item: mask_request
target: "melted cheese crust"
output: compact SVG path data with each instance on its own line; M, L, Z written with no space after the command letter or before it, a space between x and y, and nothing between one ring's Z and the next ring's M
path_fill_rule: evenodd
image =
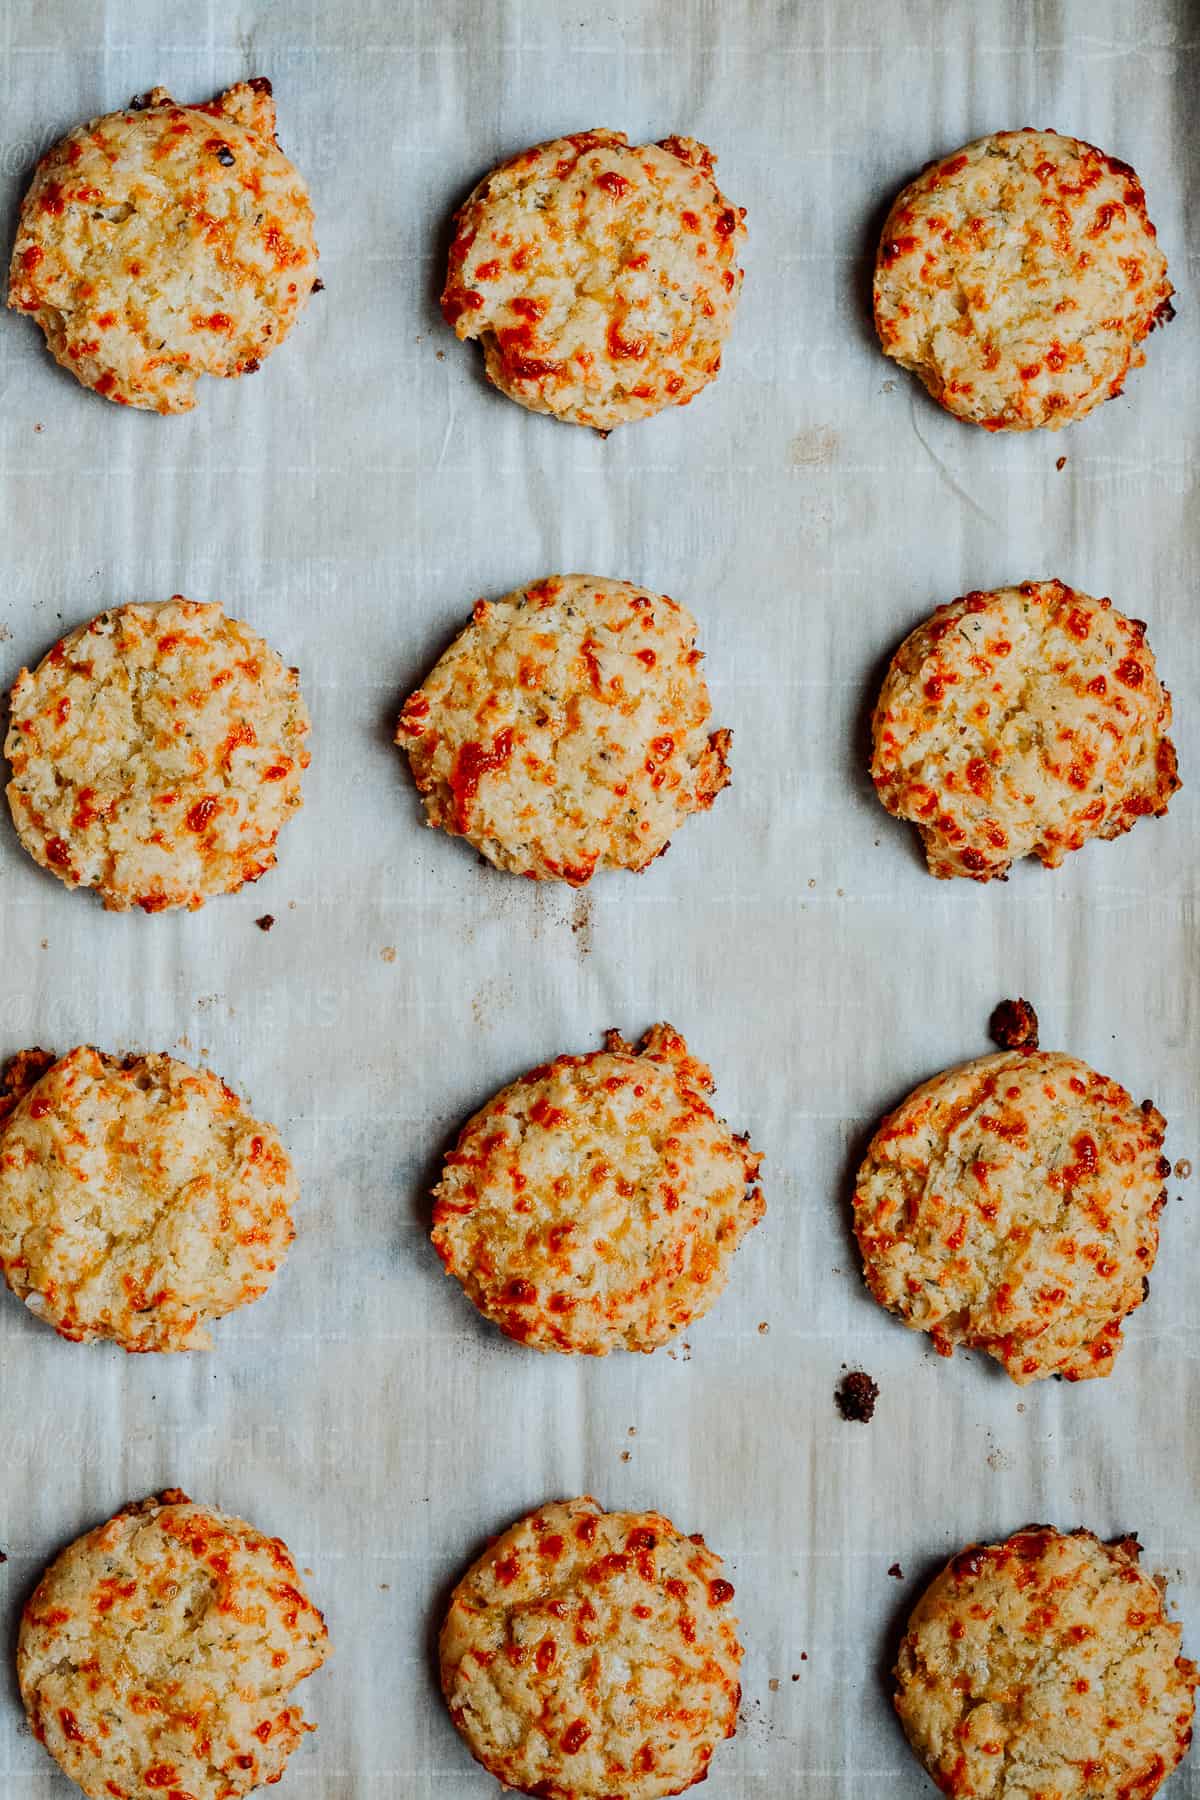
M299 1195L292 1166L274 1130L251 1116L242 1102L216 1075L158 1054L119 1063L89 1047L78 1047L36 1079L0 1126L0 1272L26 1306L72 1342L112 1339L132 1353L210 1348L206 1324L264 1295L283 1261L294 1235L291 1211Z
M1131 168L1086 143L1048 131L1025 129L984 137L927 169L897 197L883 229L874 282L875 320L883 350L921 379L933 397L956 416L991 429L1060 428L1121 391L1127 372L1145 361L1139 345L1155 325L1170 318L1172 288L1138 178Z
M956 1345L985 1350L1020 1384L1058 1373L1073 1381L1108 1374L1122 1343L1122 1321L1145 1297L1158 1246L1157 1220L1165 1200L1164 1118L1149 1102L1138 1108L1123 1087L1059 1053L1015 1051L982 1058L941 1074L919 1087L881 1123L859 1171L854 1199L855 1227L868 1287L875 1298L911 1328L929 1332L939 1353L950 1356Z
M313 1728L289 1698L294 1687L323 1663L329 1651L324 1621L305 1593L287 1547L240 1520L199 1506L175 1489L126 1509L67 1548L47 1570L23 1613L17 1656L18 1678L32 1731L90 1800L232 1800L280 1779L289 1757Z
M670 1026L659 1024L648 1033L638 1051L610 1032L606 1052L561 1057L504 1088L464 1128L435 1189L433 1241L438 1254L480 1311L508 1335L540 1349L601 1355L616 1347L650 1352L711 1307L726 1283L729 1262L742 1239L766 1212L756 1181L761 1158L715 1115L708 1099L713 1079Z
M1116 838L1146 815L1162 816L1180 783L1171 739L1171 697L1160 683L1143 624L1056 580L965 596L941 607L903 643L892 661L874 714L872 777L885 808L919 826L931 874L940 877L1003 878L1013 861L1031 853L1052 868L1091 838Z
M395 739L407 754L431 824L468 839L493 865L529 876L583 886L600 867L641 870L667 849L670 837L691 813L707 809L729 781L729 730L707 731L711 713L693 616L675 601L623 582L572 574L549 577L496 602L479 601L470 623L403 707Z
M110 910L198 907L215 894L235 891L275 867L275 841L284 822L302 805L300 779L311 758L303 744L310 728L295 672L248 626L226 617L219 605L175 598L166 603L117 607L65 636L32 674L23 668L12 690L5 752L14 771L7 795L19 837L36 861L69 885L96 888Z
M155 88L141 106L91 120L68 134L42 158L23 203L10 269L8 305L37 319L53 357L84 385L119 403L169 414L192 409L197 375L231 377L252 372L286 338L313 289L317 256L312 209L304 183L275 143L275 110L268 81L241 82L205 106L177 106L164 88Z
M672 137L657 144L630 147L623 133L597 129L535 146L490 172L459 210L442 301L443 314L460 338L482 340L488 376L500 390L529 409L602 430L688 402L717 374L740 291L744 209L734 208L714 184L714 154L693 139Z
M1029 1527L999 1544L967 1547L936 1577L914 1610L898 1654L895 1705L912 1748L942 1792L959 1800L1149 1800L1182 1758L1190 1744L1197 1670L1181 1653L1181 1627L1167 1618L1161 1588L1139 1570L1136 1538L1107 1546L1086 1530L1064 1534L1046 1527Z
M475 1757L504 1785L551 1800L648 1800L679 1793L705 1777L713 1750L736 1730L742 1650L728 1605L735 1595L719 1559L699 1537L687 1538L658 1513L604 1513L593 1499L586 1497L545 1507L503 1533L456 1587L440 1637L441 1685L455 1723Z

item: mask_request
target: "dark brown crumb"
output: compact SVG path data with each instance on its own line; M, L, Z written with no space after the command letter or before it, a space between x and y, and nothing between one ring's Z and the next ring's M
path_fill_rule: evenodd
M269 932L272 928L275 922L274 916L269 914L264 914L255 921L258 928L264 932Z
M903 1572L901 1567L897 1561L889 1567L888 1572L889 1576L898 1580L903 1580Z
M8 1116L57 1058L54 1053L36 1047L15 1053L0 1072L0 1122Z
M0 1566L4 1565L8 1561L8 1557L4 1552L0 1551Z
M1061 470L1067 465L1067 457L1063 455L1056 460L1056 469L1061 472Z
M869 1423L873 1416L879 1392L878 1384L864 1371L852 1371L844 1377L835 1392L835 1401L845 1421Z
M318 278L313 281L310 293L314 294L325 291L326 285L322 279Z
M1002 1050L1037 1050L1039 1042L1039 1029L1037 1015L1031 1003L1022 998L1002 1001L994 1010L989 1021L989 1034Z

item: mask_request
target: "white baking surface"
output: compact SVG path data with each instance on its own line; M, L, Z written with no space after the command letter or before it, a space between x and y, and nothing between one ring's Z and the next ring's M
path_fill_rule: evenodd
M472 1800L496 1792L453 1733L436 1692L433 1638L448 1585L488 1536L549 1496L662 1509L729 1559L747 1649L743 1727L717 1754L710 1800L901 1800L931 1792L890 1714L884 1675L901 1612L959 1543L1034 1521L1139 1531L1200 1652L1200 1344L1194 1303L1199 1202L1196 797L1200 790L1197 247L1200 17L1185 1L282 5L10 0L0 8L0 172L7 233L32 159L76 122L164 82L182 100L258 73L274 80L283 145L310 181L327 283L288 343L252 380L201 383L198 410L170 420L108 406L56 371L31 323L0 318L0 683L40 658L61 631L115 602L170 596L221 599L300 667L314 722L307 806L282 837L280 867L196 915L113 916L38 870L0 820L0 1050L90 1042L210 1062L280 1127L300 1167L299 1235L272 1293L220 1327L208 1357L131 1359L62 1342L0 1293L0 1795L62 1800L72 1791L24 1726L9 1657L21 1604L57 1548L126 1502L170 1483L287 1538L329 1616L333 1661L301 1691L317 1732L276 1791L295 1800ZM943 1363L864 1294L847 1228L851 1170L878 1115L937 1068L982 1052L992 1005L1005 994L1031 996L1044 1037L1152 1096L1169 1117L1172 1159L1192 1157L1192 1182L1172 1180L1150 1301L1109 1381L1017 1389L981 1357ZM504 1080L558 1052L667 1017L713 1063L722 1111L764 1151L768 1216L686 1349L603 1361L542 1357L507 1342L478 1319L430 1252L425 1198L448 1134ZM628 577L680 597L701 621L717 722L733 726L735 786L642 877L605 877L582 897L488 871L461 845L426 830L391 732L400 700L483 595L554 569ZM882 665L935 603L971 588L1057 574L1148 621L1177 710L1185 786L1166 819L1005 885L935 884L865 777L866 723ZM639 140L689 133L720 152L720 181L749 210L745 296L717 385L692 404L607 439L521 411L492 392L434 304L452 205L497 160L530 142L601 123ZM877 227L896 188L933 156L989 130L1031 123L1076 133L1133 162L1182 293L1125 396L1060 434L988 436L940 412L880 356L864 295ZM843 1364L866 1367L882 1385L875 1422L843 1424L832 1402ZM1200 1795L1200 1755L1170 1785L1171 1800Z

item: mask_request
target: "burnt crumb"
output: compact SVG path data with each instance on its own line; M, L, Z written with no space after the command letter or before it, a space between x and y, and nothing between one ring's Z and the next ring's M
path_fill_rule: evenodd
M0 1550L0 1566L6 1564L8 1560L7 1554Z
M148 108L155 104L151 93L149 91L141 95L136 95L131 98L127 109L137 113Z
M849 1422L869 1423L873 1416L879 1393L878 1384L864 1371L850 1371L842 1380L835 1392L835 1401L843 1419Z
M250 78L247 84L253 91L261 95L271 96L273 92L272 84L269 78L263 77Z
M268 913L263 915L256 919L255 923L260 930L264 932L269 932L273 927L276 922L274 916Z
M8 1116L47 1070L58 1060L54 1053L36 1047L15 1053L0 1072L0 1122Z
M994 1010L989 1021L989 1034L1002 1050L1037 1050L1039 1042L1039 1029L1037 1015L1032 1004L1023 998L1002 1001Z
M894 1562L888 1569L888 1573L889 1577L899 1580L904 1580L903 1571L898 1562Z
M217 146L214 153L219 163L226 167L233 167L236 159L230 146L226 143L222 143Z
M1067 463L1067 457L1063 455L1056 460L1056 469L1060 472L1064 469Z
M322 279L318 278L314 280L310 292L314 294L325 291L326 285Z

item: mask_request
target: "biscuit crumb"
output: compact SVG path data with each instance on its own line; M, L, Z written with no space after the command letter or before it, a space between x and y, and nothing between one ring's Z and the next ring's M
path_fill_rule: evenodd
M770 1328L768 1321L761 1321L757 1327L759 1335L764 1335L768 1333Z
M1064 454L1056 460L1056 469L1061 472L1067 463L1067 458Z
M989 1034L999 1047L1006 1050L1037 1050L1039 1046L1039 1026L1036 1012L1031 1003L1022 998L1002 1001L994 1010L989 1021Z
M1190 1161L1186 1159L1179 1159L1176 1164L1174 1171L1175 1177L1181 1181L1189 1179L1192 1173L1192 1165Z
M621 1453L620 1460L625 1463L628 1463L631 1459L631 1452L627 1450Z
M780 1686L780 1682L778 1678L771 1678L768 1683L768 1688L771 1693L778 1693Z
M581 893L575 896L571 925L572 933L579 938L580 953L585 956L591 953L592 945L592 913L590 896Z
M879 1393L878 1384L864 1371L852 1371L844 1377L835 1392L835 1401L843 1419L849 1422L869 1423L873 1416Z
M392 964L396 961L397 952L394 946L384 946L380 952L380 957L385 963Z
M258 928L265 933L270 931L273 927L275 922L274 916L268 913L261 916L255 922Z

